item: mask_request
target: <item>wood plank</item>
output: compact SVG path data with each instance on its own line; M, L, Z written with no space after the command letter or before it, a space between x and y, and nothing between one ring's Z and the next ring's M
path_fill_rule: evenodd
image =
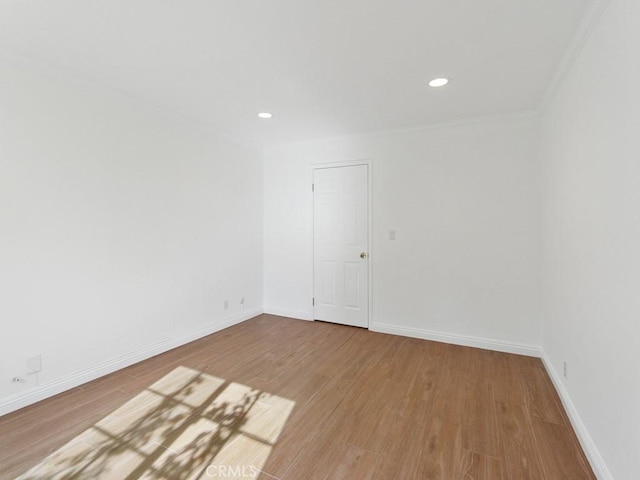
M425 429L421 443L422 447L420 452L415 475L415 479L434 480L443 480L458 479L457 473L463 469L463 440L462 425L458 423L445 421L437 417L432 417Z
M376 456L371 452L356 446L347 444L345 450L338 456L332 459L329 471L324 478L326 480L350 480L354 479L363 480L368 480L373 478L376 462Z
M531 429L526 412L526 407L517 404L515 405L501 400L498 404L498 417L501 451L500 457L503 463L503 470L507 479L520 480L533 480L546 478L543 468L544 460L540 452L539 445Z
M585 456L578 444L573 434L567 426L532 419L534 434L544 459L543 466L546 476L550 480L587 480L596 478L589 466Z
M355 426L355 418L351 415L336 410L324 423L324 428L315 435L313 442L309 442L300 452L283 475L279 476L284 480L323 480L331 470L336 458L347 449L347 440L352 430ZM269 473L268 467L264 469Z
M458 477L467 480L501 480L504 478L501 463L498 459L480 454L476 452L466 451L463 457L461 471Z
M556 393L546 372L541 367L524 367L520 369L520 380L526 392L525 400L531 416L536 418L542 421L554 423L561 425L566 425L566 416L560 403Z

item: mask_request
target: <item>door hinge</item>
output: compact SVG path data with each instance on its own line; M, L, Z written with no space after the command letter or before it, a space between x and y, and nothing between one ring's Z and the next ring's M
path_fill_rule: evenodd
M312 306L316 305L315 304L315 299L316 298L312 297Z
M312 184L312 191L313 193L315 189L314 184L313 182Z

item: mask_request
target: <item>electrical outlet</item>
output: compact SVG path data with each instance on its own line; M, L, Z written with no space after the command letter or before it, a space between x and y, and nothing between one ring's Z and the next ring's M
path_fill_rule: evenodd
M229 308L229 301L227 298L224 302L224 310L228 310Z
M244 305L245 301L244 297L242 297L240 301L240 304L243 305Z
M565 360L563 363L563 374L564 378L568 378L567 371L567 363Z

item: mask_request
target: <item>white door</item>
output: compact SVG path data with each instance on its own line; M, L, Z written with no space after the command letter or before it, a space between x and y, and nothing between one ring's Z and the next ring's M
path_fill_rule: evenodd
M368 165L357 165L343 167L319 168L314 170L314 319L368 328L368 267L369 263L368 240Z

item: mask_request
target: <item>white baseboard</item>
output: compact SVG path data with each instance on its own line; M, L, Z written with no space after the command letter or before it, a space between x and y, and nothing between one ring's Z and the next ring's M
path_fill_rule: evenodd
M614 480L612 476L581 418L571 398L562 381L560 376L554 367L550 359L544 350L542 350L542 361L559 395L582 447L596 476L600 480Z
M234 317L211 324L204 328L191 331L181 336L172 338L101 363L58 379L47 382L41 385L8 397L0 401L0 416L14 411L93 380L167 351L211 334L228 327L242 322L261 314L263 310L258 308Z
M372 331L383 333L387 333L404 336L446 343L508 353L537 357L541 357L541 348L536 346L511 342L506 342L471 336L433 331L374 322L369 328Z
M302 311L290 309L274 307L264 307L264 313L279 316L297 319L311 321L314 319L311 313L307 311Z

